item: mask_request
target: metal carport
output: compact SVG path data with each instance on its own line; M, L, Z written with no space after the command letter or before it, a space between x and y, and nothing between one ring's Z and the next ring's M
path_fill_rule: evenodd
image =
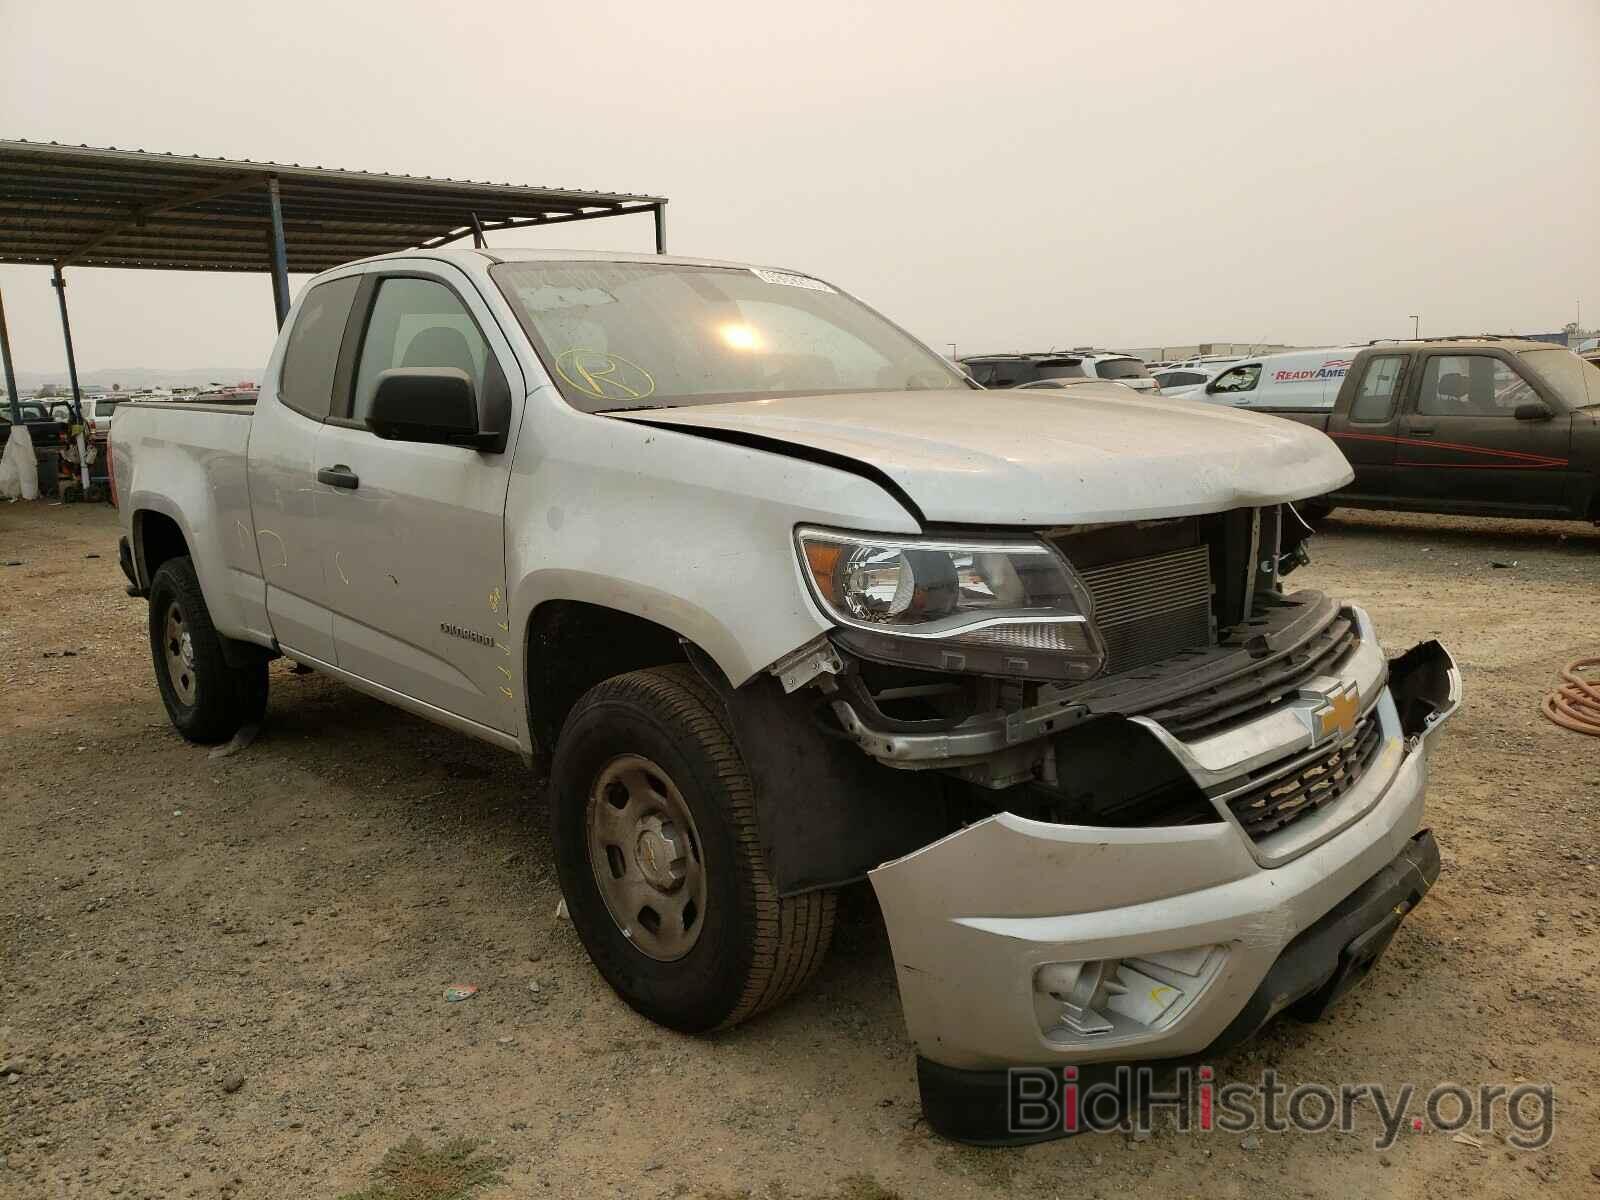
M270 272L279 325L289 308L288 273L315 273L350 260L407 248L440 246L469 235L481 246L483 233L645 213L653 216L656 252L665 253L665 197L488 183L0 139L0 262L51 266L59 303L74 410L81 428L81 403L66 300L64 268L71 265L169 270ZM21 420L10 347L0 303L0 348L15 421Z

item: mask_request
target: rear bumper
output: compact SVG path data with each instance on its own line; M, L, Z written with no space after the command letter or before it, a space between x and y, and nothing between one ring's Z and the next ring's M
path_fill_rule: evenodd
M1333 804L1257 841L1230 818L1193 826L1115 828L1056 825L1000 813L871 872L891 938L908 1030L918 1049L931 1122L952 1137L986 1141L995 1133L954 1098L954 1080L974 1080L976 1110L992 1112L992 1079L1000 1078L1002 1121L1005 1068L1073 1065L1084 1071L1121 1064L1181 1059L1234 1044L1291 1004L1323 1008L1360 973L1344 972L1340 990L1315 999L1340 970L1340 953L1404 899L1404 912L1425 894L1438 872L1437 848L1422 828L1429 742L1460 701L1460 676L1444 648L1430 642L1389 663L1386 678L1360 680L1384 739L1363 777ZM1243 727L1239 743L1255 762L1276 742L1282 710ZM1205 743L1174 747L1192 774L1224 765L1204 758ZM1108 990L1073 991L1092 971L1105 971L1114 986ZM1371 942L1380 951L1392 927Z

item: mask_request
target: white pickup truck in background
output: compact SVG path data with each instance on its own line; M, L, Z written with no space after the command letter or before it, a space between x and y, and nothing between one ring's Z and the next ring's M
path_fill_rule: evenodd
M1306 533L1291 504L1343 486L1350 468L1324 435L1290 422L1086 385L1058 393L978 390L935 353L831 284L789 271L657 256L465 250L405 253L352 264L314 278L288 316L255 405L125 404L112 428L112 453L130 592L148 598L155 677L174 724L189 739L215 742L264 717L269 659L282 655L419 715L550 765L552 839L571 919L596 965L626 1002L664 1025L694 1033L733 1025L784 999L811 978L829 945L837 888L870 876L886 919L928 1119L949 1136L986 1143L1044 1136L1008 1120L1009 1067L1110 1066L1220 1051L1287 1007L1315 1016L1361 976L1438 873L1438 851L1422 820L1429 735L1459 702L1459 673L1436 642L1389 660L1360 608L1282 584Z

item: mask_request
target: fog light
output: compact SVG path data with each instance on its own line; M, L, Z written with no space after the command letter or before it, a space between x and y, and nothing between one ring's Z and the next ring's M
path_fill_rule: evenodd
M1165 1029L1175 1024L1219 971L1227 953L1223 946L1206 945L1133 957L1052 963L1038 967L1034 977L1035 1005L1042 1032L1051 1041L1067 1044L1135 1036Z

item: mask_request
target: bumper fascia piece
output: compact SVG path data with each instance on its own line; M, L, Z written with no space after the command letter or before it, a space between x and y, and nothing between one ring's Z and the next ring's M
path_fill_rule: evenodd
M1388 683L1368 665L1360 671L1364 708L1381 722L1385 742L1363 778L1334 804L1257 843L1232 820L1171 827L1110 828L1057 825L1000 813L870 872L890 934L908 1030L917 1048L934 1128L963 1140L989 1140L934 1112L951 1112L950 1080L1004 1077L1007 1066L1078 1066L1085 1080L1102 1067L1183 1059L1232 1044L1287 1007L1307 1001L1340 974L1340 992L1362 973L1341 970L1339 956L1364 928L1335 944L1350 924L1338 915L1350 909L1363 921L1373 906L1363 897L1408 889L1404 912L1427 891L1437 873L1437 849L1422 828L1428 752L1433 733L1460 703L1460 674L1442 646L1429 642L1386 664ZM1046 963L1135 958L1205 946L1224 946L1227 959L1175 1020L1147 1030L1063 1041L1043 1036L1033 978ZM1181 758L1222 775L1230 767L1193 742ZM1243 731L1248 760L1266 752L1266 741ZM1368 938L1368 967L1394 930ZM1330 991L1315 1006L1325 1008L1337 995Z
M119 538L118 555L119 565L128 581L127 594L131 597L144 598L149 592L140 585L134 563L130 542L125 535Z
M1387 866L1289 943L1229 1026L1204 1050L1183 1058L1138 1061L1141 1066L1156 1068L1215 1059L1250 1037L1282 1009L1305 1021L1319 1019L1335 1001L1363 978L1382 953L1404 915L1417 905L1437 878L1441 859L1431 831L1422 831ZM1064 1131L1017 1133L1008 1125L1010 1074L1006 1068L966 1069L948 1066L918 1055L918 1081L924 1113L931 1127L943 1136L975 1145L1017 1145L1062 1136ZM1080 1066L1076 1078L1081 1095L1097 1083L1119 1085L1118 1069L1133 1064L1104 1061Z

